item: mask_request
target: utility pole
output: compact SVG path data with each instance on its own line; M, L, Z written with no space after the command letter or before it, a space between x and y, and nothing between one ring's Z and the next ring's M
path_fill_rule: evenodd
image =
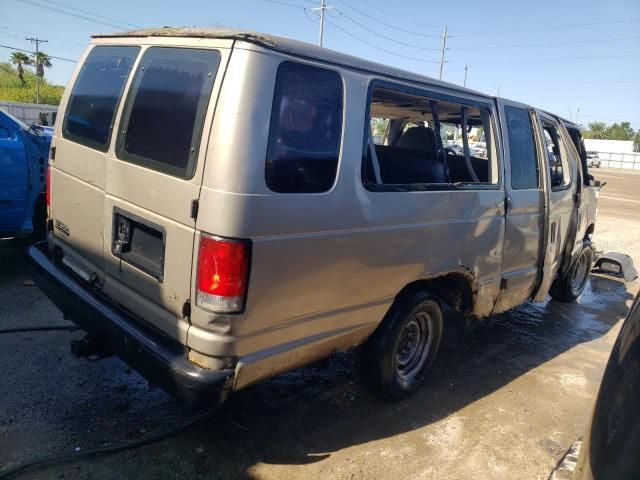
M466 87L467 81L468 65L465 64L464 71L464 81L463 86Z
M35 44L35 57L36 79L36 104L39 104L40 94L40 79L39 44L48 42L47 40L43 40L36 37L26 37L25 39Z
M446 47L447 31L447 26L445 26L444 29L442 37L441 57L440 60L439 77L440 81L442 79L444 60Z
M321 0L320 7L313 8L310 10L317 12L319 11L320 19L319 42L319 46L322 47L323 45L323 39L324 21L325 11L329 9L335 8L326 4L326 0Z

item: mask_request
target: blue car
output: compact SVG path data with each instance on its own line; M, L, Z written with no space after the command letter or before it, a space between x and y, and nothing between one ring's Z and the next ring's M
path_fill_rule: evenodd
M51 130L35 126L30 127L6 112L0 111L0 238L5 237L25 236L30 234L41 235L45 233L46 215L46 205L45 192L49 150L51 142Z

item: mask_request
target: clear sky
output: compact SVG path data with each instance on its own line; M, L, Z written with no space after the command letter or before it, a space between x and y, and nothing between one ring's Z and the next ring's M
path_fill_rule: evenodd
M522 0L444 1L326 0L334 8L328 12L324 41L325 47L431 76L437 77L441 29L447 24L449 34L443 80L463 84L465 63L469 66L467 86L488 93L526 102L575 119L578 110L581 124L597 120L609 122L629 120L635 129L640 129L640 0L539 0L532 2ZM78 58L92 33L124 30L138 26L231 26L277 34L313 43L318 39L318 16L310 10L319 0L246 0L110 0L106 1L54 0L0 0L0 44L27 49L33 48L23 37L36 35L50 41L41 48L51 55L73 60ZM47 76L53 83L66 84L76 64L55 58ZM0 60L7 60L11 51L0 47Z

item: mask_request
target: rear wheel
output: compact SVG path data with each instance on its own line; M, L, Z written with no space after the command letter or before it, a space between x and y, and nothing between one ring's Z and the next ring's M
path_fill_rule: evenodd
M397 299L379 327L363 346L361 353L361 370L365 379L379 396L388 400L397 400L407 397L416 391L423 382L437 355L443 331L443 313L439 300L428 292L418 291Z
M573 302L580 296L585 287L592 267L593 255L593 250L590 242L585 240L581 251L577 259L566 274L561 278L557 278L553 283L549 293L553 299L564 302Z

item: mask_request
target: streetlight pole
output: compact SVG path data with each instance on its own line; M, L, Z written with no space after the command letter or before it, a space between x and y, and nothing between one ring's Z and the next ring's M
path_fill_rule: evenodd
M442 37L441 58L440 58L439 79L442 80L443 70L446 46L447 32L447 26L445 26L444 29Z
M319 11L320 18L319 39L318 43L321 48L323 45L323 37L324 23L325 11L334 7L326 4L326 0L321 0L320 7L312 8L311 10L317 13Z
M465 64L464 71L464 81L463 86L466 87L467 81L468 67L469 66Z
M40 67L39 48L39 44L48 42L47 40L43 40L36 37L26 37L25 39L35 44L35 57L36 79L36 104L39 104L40 96Z
M321 46L322 48L323 42L323 33L324 21L324 17L326 6L325 0L321 0L320 15L320 21L319 42L319 46Z

